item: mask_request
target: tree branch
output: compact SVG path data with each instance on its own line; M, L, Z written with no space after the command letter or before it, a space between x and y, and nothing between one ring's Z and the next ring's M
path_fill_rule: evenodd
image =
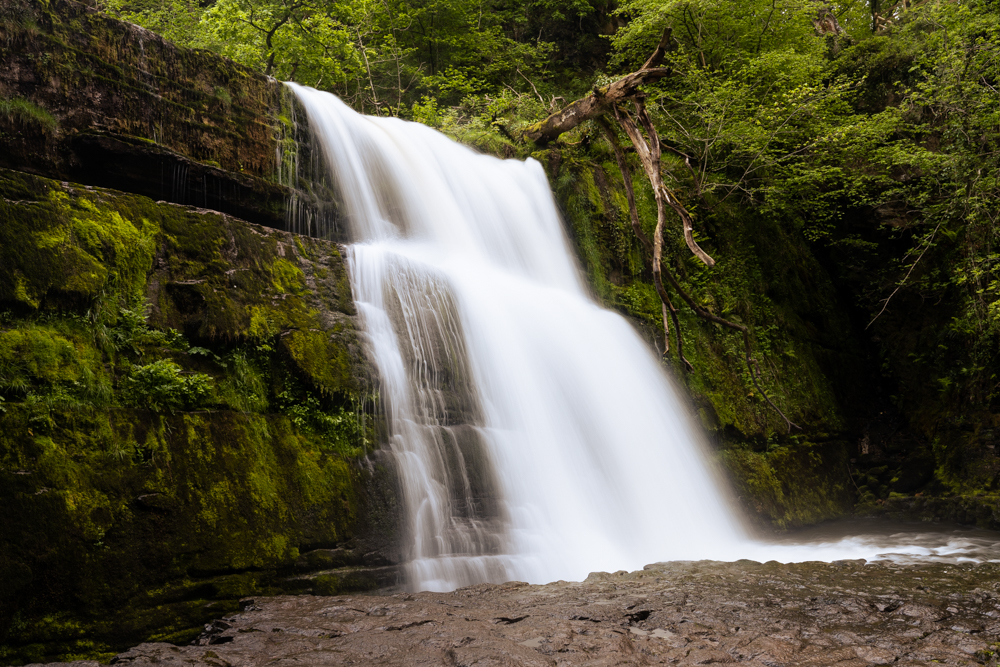
M885 299L882 307L878 314L872 319L866 327L866 330L884 313L891 300L899 291L904 285L909 278L915 268L929 248L932 246L932 242L942 223L940 220L937 225L929 237L926 245L917 258L911 266L901 282L896 287L892 293Z
M789 434L792 428L803 430L798 425L790 421L787 417L774 403L760 385L758 381L759 368L756 361L753 357L749 330L746 326L732 322L711 313L698 305L691 296L686 293L665 265L663 272L674 289L699 317L742 333L744 344L745 358L753 385L766 401L781 417L785 421Z

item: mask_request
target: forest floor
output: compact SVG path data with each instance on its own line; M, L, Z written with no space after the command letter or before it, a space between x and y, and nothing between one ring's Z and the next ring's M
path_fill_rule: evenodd
M695 665L725 663L748 665L996 665L1000 647L1000 563L938 563L914 565L857 560L831 563L675 562L652 565L636 572L596 573L579 583L477 585L448 593L401 593L380 596L280 597L245 600L243 613L212 623L195 645L143 644L115 658L112 664L133 666L366 665Z

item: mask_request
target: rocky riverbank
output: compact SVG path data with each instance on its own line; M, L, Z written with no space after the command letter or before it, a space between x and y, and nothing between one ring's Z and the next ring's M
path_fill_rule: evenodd
M279 597L243 600L244 612L210 624L195 646L146 643L116 657L111 663L121 665L404 665L697 665L717 663L752 665L996 665L1000 644L1000 563L904 565L858 561L793 564L703 561L656 564L637 572L595 573L580 583L478 585L449 593L396 594L387 596Z

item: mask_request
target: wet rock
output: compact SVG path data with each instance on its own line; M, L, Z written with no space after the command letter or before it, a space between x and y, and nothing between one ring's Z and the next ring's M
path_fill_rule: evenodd
M282 580L282 588L287 591L307 593L318 595L335 595L341 592L356 591L371 591L399 586L402 581L402 574L399 566L387 566L383 567L343 567L300 575Z
M1000 564L960 565L933 564L906 566L858 562L785 564L742 561L737 563L695 562L656 564L634 573L595 573L582 583L557 582L537 587L519 583L478 585L453 592L367 596L257 598L244 604L244 612L209 625L198 646L143 644L115 658L114 665L308 664L313 665L706 665L710 664L851 666L882 665L996 665L1000 639Z

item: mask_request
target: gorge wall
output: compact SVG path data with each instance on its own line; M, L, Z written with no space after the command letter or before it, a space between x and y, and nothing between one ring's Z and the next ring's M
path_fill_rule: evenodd
M5 169L0 172L3 324L0 330L0 370L4 400L0 405L0 495L7 510L0 519L0 594L6 659L38 660L45 655L101 654L150 635L180 641L197 635L205 621L237 606L239 597L267 592L360 590L397 584L398 509L392 463L375 451L378 440L377 394L355 334L353 303L337 245L260 227L214 212L173 205L115 191L69 185Z

